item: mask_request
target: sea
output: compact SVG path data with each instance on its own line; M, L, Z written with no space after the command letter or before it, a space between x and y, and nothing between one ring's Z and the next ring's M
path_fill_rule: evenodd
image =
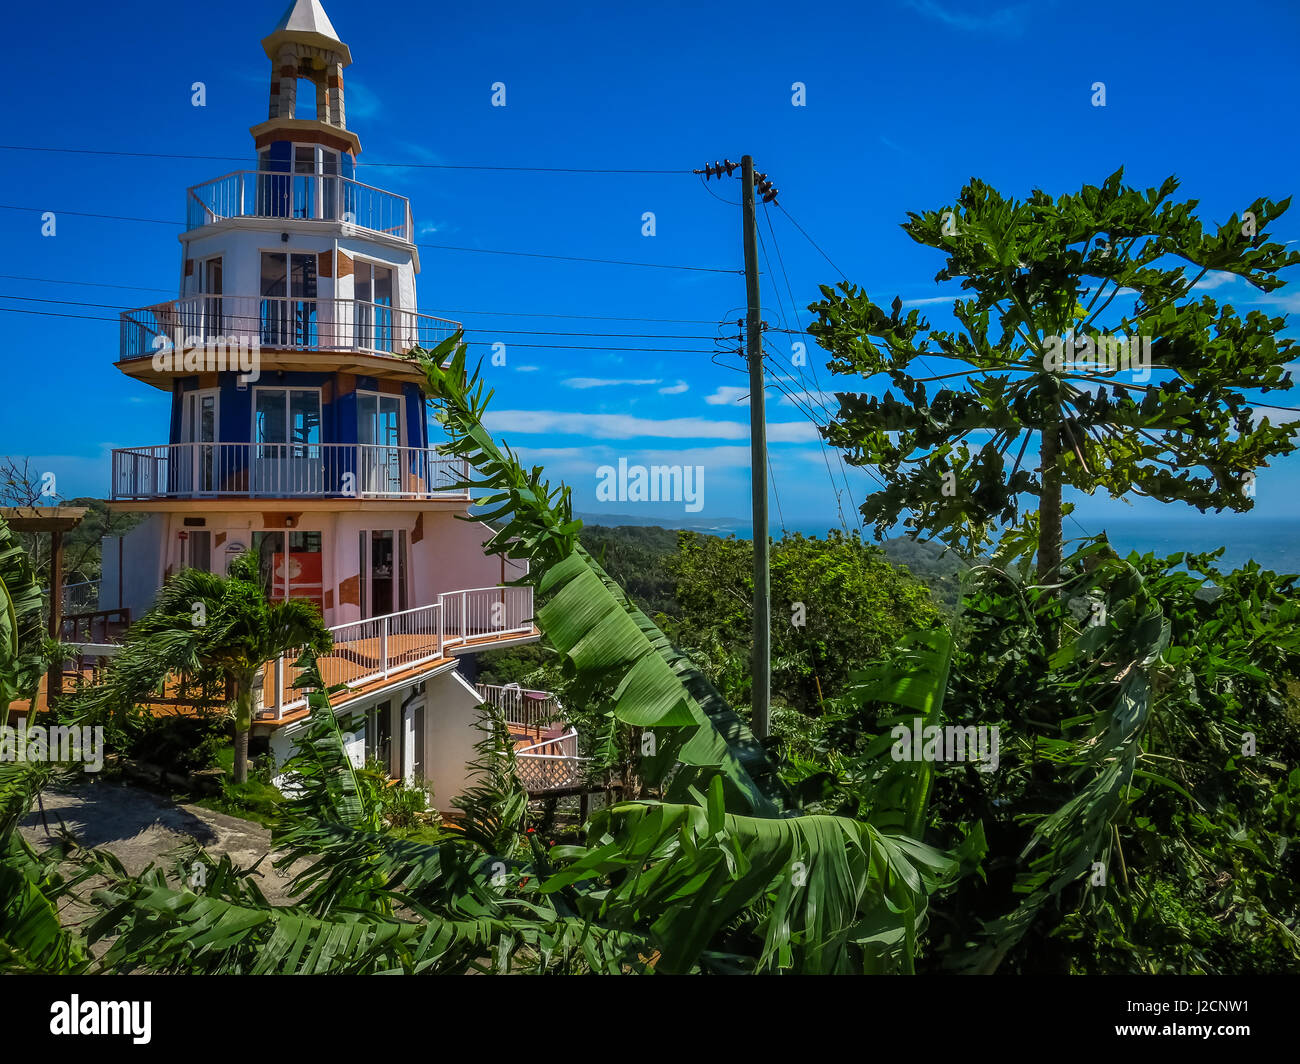
M1280 574L1300 573L1300 518L1288 519L1261 518L1254 514L1203 517L1194 510L1183 516L1141 520L1129 518L1110 520L1082 517L1076 522L1067 516L1065 528L1067 541L1104 532L1121 556L1133 551L1164 556L1178 552L1199 553L1225 548L1215 567L1224 570L1239 568L1250 561ZM617 525L657 525L661 527L682 528L723 537L752 538L752 524L737 518L677 520L667 516L645 517L638 515L577 514L588 524ZM841 525L822 522L795 521L784 525L784 531L823 538L830 529L843 530ZM780 537L783 527L777 519L771 525L772 536Z

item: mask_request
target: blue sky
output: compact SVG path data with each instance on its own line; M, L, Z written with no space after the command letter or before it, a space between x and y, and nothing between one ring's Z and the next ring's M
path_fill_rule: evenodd
M746 377L710 358L744 301L738 205L738 186L679 174L579 174L385 167L378 163L682 170L750 152L782 191L781 202L837 265L882 304L898 295L940 320L937 253L917 247L898 227L908 212L945 206L972 175L1010 194L1075 191L1125 165L1129 182L1146 188L1175 173L1205 220L1223 220L1262 194L1279 200L1296 190L1299 9L1287 2L1092 4L894 0L829 6L747 3L425 5L327 0L325 7L354 58L345 74L348 126L362 138L361 179L410 197L421 242L480 250L423 249L420 309L465 322L481 352L504 341L508 365L488 371L496 393L490 428L573 487L577 509L595 511L596 467L618 460L704 466L705 518L743 517L749 511ZM64 5L56 25L37 4L11 11L4 145L230 157L229 161L1 151L0 204L59 212L57 237L42 237L36 211L1 209L0 316L8 355L0 454L31 455L68 496L106 492L111 447L166 442L166 397L116 372L118 311L175 295L185 188L251 162L249 126L265 118L268 63L258 43L281 15L282 3L235 0L218 7L147 2ZM845 491L835 453L822 451L810 421L775 389L768 396L776 523L808 529L850 523L869 481L856 470ZM764 319L785 325L839 275L780 211L761 218ZM1254 514L1220 520L1226 537L1249 536L1251 523L1300 511L1300 456L1261 472ZM1075 514L1089 530L1133 514L1206 520L1195 513L1083 498ZM1300 288L1262 297L1235 281L1214 291L1243 307L1300 312ZM489 249L713 268L730 272L651 268L488 254ZM1300 240L1300 207L1273 230L1277 241ZM206 83L207 107L191 106L192 82ZM506 84L507 107L491 107L492 83ZM1092 107L1092 82L1106 83L1107 106ZM792 106L792 83L806 84L806 107ZM822 386L853 387L818 366ZM642 236L645 211L655 213L656 235ZM77 217L75 211L173 223ZM777 355L792 337L769 334ZM1300 406L1299 391L1272 401Z

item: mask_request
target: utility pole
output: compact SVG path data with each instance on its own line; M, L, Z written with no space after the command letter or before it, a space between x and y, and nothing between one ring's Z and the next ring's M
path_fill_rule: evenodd
M770 604L770 546L768 532L768 499L764 380L757 254L757 235L755 206L756 186L765 203L775 201L778 192L764 174L755 174L752 157L746 154L741 161L743 241L747 299L746 348L750 387L751 478L753 539L753 576L752 729L757 738L764 739L770 734L771 625ZM705 178L732 174L736 164L726 160L694 172L704 174Z
M768 525L767 449L765 418L765 397L759 291L753 159L746 154L742 159L742 206L747 309L746 348L750 387L751 468L754 603L753 612L752 730L759 739L767 738L770 731L770 567Z

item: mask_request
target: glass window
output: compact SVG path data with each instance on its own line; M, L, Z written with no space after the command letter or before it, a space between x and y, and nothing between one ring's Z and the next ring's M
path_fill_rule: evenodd
M282 297L287 295L287 258L284 254L263 252L261 256L261 295L265 297Z
M288 392L284 390L272 389L256 389L255 416L256 442L274 444L287 442L287 432L288 420L287 416Z
M321 409L320 392L314 390L290 390L289 395L289 418L288 427L290 440L297 444L320 444Z
M320 392L315 389L291 389L257 388L255 392L255 430L257 443L319 444L321 440L321 411Z
M291 268L291 295L296 299L314 300L317 296L317 258L315 254L294 254L290 256Z

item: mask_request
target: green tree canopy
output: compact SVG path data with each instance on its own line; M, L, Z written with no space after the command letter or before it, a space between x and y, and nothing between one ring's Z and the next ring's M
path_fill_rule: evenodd
M840 412L824 433L854 465L875 466L886 485L866 500L861 511L882 532L907 515L905 527L975 553L991 539L994 525L1018 520L1022 495L1037 500L1041 530L1038 560L1040 578L1054 574L1061 560L1062 487L1185 502L1202 510L1248 510L1253 504L1253 471L1295 448L1290 426L1272 424L1244 393L1291 388L1286 366L1295 342L1277 337L1286 321L1254 310L1244 315L1195 289L1211 270L1235 275L1265 294L1284 284L1278 271L1300 262L1300 255L1267 240L1267 229L1291 202L1258 199L1223 224L1206 229L1193 213L1198 201L1174 201L1175 178L1144 192L1122 184L1122 169L1098 186L1056 197L1037 189L1022 203L972 178L951 207L911 215L902 228L912 239L947 255L936 280L957 281L968 296L953 301L957 329L937 329L895 297L888 312L852 283L825 287L810 331L831 355L830 370L892 385L883 395L839 394ZM1038 435L1038 469L1027 468L1026 450Z
M941 615L925 586L889 562L880 549L833 529L825 540L793 533L774 543L771 555L773 698L803 712L816 713L822 698L838 691L851 672L886 654L906 633L935 626ZM681 531L678 552L665 560L666 570L675 578L680 620L670 630L679 644L700 650L706 669L729 697L744 702L750 693L749 650L752 640L752 542L732 537L725 539Z

